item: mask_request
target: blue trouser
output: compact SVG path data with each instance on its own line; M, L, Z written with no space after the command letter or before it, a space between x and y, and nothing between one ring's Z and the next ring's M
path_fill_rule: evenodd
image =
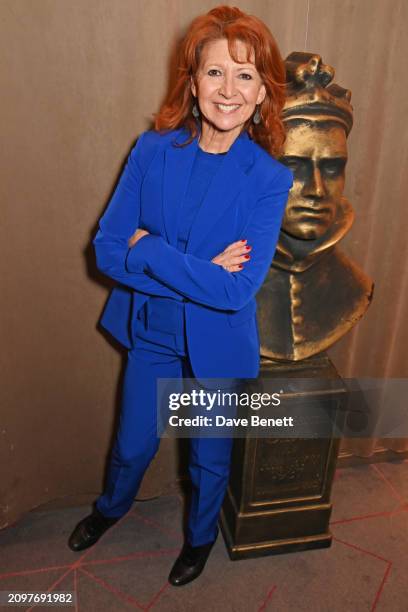
M131 507L147 468L159 448L160 439L157 435L157 397L156 382L158 378L169 378L180 379L180 392L183 385L183 378L193 378L185 337L184 314L184 304L163 298L151 298L141 310L134 332L136 338L135 347L129 351L123 385L120 421L111 457L105 491L96 501L97 508L106 516L115 517L124 515ZM187 528L187 539L193 547L215 540L217 533L217 523L229 478L232 437L215 438L191 437L190 442L189 473L192 484L192 495Z

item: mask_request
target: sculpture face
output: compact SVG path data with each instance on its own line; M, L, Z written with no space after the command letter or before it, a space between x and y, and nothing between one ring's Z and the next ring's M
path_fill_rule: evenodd
M316 122L310 121L299 123L286 121L287 136L281 161L291 169L294 174L294 183L290 192L282 226L283 230L296 238L309 240L322 237L334 221L337 209L341 204L341 198L343 194L345 178L345 167L347 160L347 148L345 131L341 126L332 122Z

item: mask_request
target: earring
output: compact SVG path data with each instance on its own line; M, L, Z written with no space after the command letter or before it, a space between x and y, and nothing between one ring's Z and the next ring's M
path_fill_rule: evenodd
M200 115L200 113L197 105L195 101L194 104L192 108L192 115L196 118L198 118Z
M256 110L253 116L253 123L257 125L261 122L261 117L260 113L259 108L260 105L257 105Z

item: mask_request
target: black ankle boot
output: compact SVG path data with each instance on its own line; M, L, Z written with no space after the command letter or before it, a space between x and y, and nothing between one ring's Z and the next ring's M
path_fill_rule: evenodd
M106 530L118 521L120 517L114 518L106 517L95 507L92 513L80 521L77 525L69 538L68 543L69 548L75 552L80 551L89 547L96 543Z
M190 582L199 576L203 570L212 548L215 543L216 539L215 540L204 545L194 547L186 542L183 547L181 553L174 564L167 580L174 586L181 586Z

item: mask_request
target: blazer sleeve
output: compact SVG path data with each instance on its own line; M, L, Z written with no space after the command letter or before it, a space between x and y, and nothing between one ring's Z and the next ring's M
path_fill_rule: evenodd
M93 241L98 269L106 275L124 285L146 294L182 300L182 296L174 289L163 285L161 281L146 275L141 267L136 267L130 272L126 267L126 259L129 251L128 240L133 234L139 225L140 211L140 193L142 181L142 171L140 165L140 158L143 153L143 140L147 132L143 132L128 157L125 167L112 197L105 212L99 221L99 228Z
M167 285L193 301L222 310L240 310L252 299L260 288L266 276L274 255L289 191L293 183L293 173L284 166L275 176L267 192L257 200L241 238L247 239L247 244L252 246L251 259L246 262L242 270L232 273L217 264L190 254L182 253L166 242L162 237L150 234L143 237L129 251L126 261L126 267L130 272L142 269L153 278Z

